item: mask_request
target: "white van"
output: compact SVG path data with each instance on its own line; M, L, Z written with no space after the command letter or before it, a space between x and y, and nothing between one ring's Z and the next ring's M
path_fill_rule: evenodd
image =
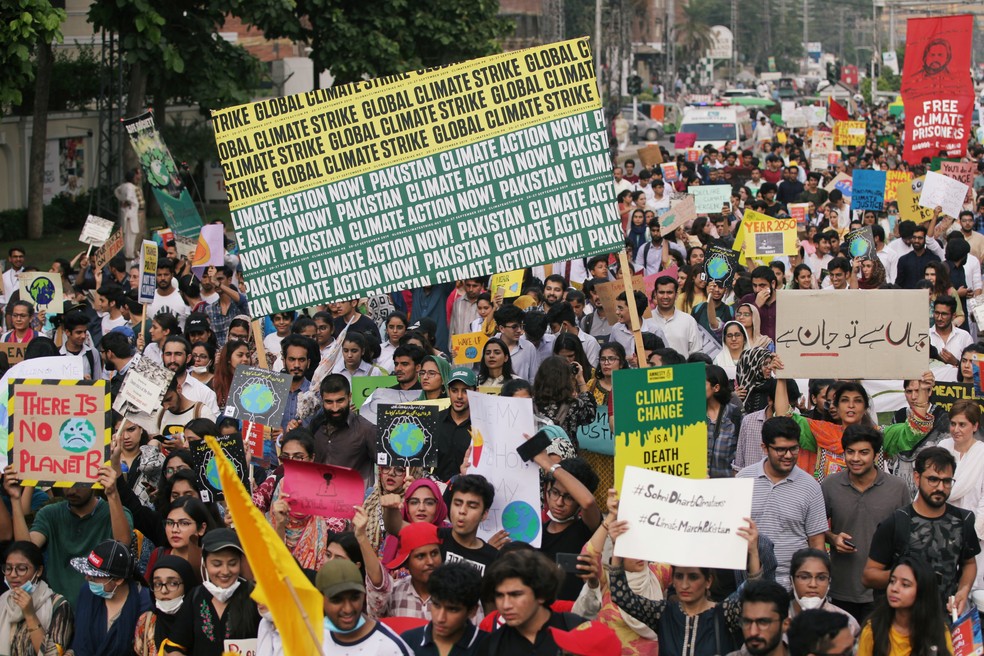
M737 105L719 104L709 106L689 106L685 108L678 133L694 133L698 136L693 147L701 149L708 144L720 151L728 142L732 142L732 149L740 149L746 146L751 137L753 125L747 108ZM686 150L677 148L679 152Z

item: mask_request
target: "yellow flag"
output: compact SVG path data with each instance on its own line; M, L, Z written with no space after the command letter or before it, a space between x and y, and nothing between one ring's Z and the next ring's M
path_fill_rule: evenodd
M232 514L234 525L256 580L256 587L252 595L253 599L269 608L281 637L284 653L288 656L309 656L322 653L320 641L323 622L323 597L303 573L286 546L252 500L214 438L205 436L206 442L213 452L227 507ZM285 581L289 580L318 639L318 645L312 644L313 638L297 605Z

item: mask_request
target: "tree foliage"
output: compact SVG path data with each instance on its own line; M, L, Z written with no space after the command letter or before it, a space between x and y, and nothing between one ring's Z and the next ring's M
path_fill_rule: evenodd
M62 40L60 27L66 16L64 10L54 8L49 0L4 0L0 5L0 116L4 107L11 104L19 104L22 100L22 91L34 78L34 54L39 43L49 43Z
M309 44L315 70L330 70L337 84L352 82L367 76L374 77L452 63L499 52L498 39L508 34L510 23L498 17L498 2L494 0L431 0L423 2L412 0L379 0L370 6L360 0L297 0L296 14L278 16L262 11L258 12L245 0L249 20L263 29L268 38L288 38Z

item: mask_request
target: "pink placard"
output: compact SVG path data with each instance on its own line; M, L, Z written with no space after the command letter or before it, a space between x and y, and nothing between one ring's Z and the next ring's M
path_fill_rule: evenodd
M352 519L355 513L354 506L362 504L365 496L365 487L361 476L354 470L342 467L290 460L284 460L283 490L288 496L292 513Z
M693 147L696 144L697 134L695 133L680 132L676 134L674 143L677 150L680 150Z

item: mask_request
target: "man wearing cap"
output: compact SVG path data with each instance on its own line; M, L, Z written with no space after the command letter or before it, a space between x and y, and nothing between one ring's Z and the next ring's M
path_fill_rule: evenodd
M428 579L427 588L430 598L430 612L431 620L427 625L404 632L401 636L413 650L416 656L473 656L477 654L488 635L473 623L479 608L482 581L481 576L475 569L460 563L448 563L436 568Z
M4 504L0 504L0 527L11 521L14 540L29 540L46 551L46 577L52 589L66 598L74 606L84 580L82 575L70 565L71 558L87 556L97 544L111 538L129 546L131 540L132 522L130 511L124 508L116 488L117 473L110 467L99 467L97 481L103 488L106 500L97 497L91 486L77 484L64 490L65 502L49 504L39 510L29 529L20 500L23 495L32 496L34 486L22 486L13 465L9 465L4 471L3 486L12 502L12 510L10 516Z
M366 592L361 571L356 564L348 560L336 558L325 563L316 575L315 585L324 597L323 608L325 617L323 641L324 653L336 655L346 655L411 656L412 652L409 647L396 633L380 622L368 618L365 614Z
M437 535L437 527L429 522L408 523L400 530L398 551L393 559L384 564L385 568L375 566L375 552L364 530L357 529L357 538L362 551L367 573L367 612L372 617L412 617L431 620L430 596L426 587L431 574L443 561L441 550L442 541ZM390 573L405 565L410 576L394 580Z
M467 450L471 443L470 426L470 410L467 392L477 390L477 378L474 370L468 367L459 366L452 369L448 384L448 394L451 402L450 407L439 414L435 439L438 453L438 459L434 474L441 480L446 481L458 473Z
M202 343L206 343L213 339L213 332L209 323L207 314L203 312L192 312L189 316L185 324L184 334L192 345Z

